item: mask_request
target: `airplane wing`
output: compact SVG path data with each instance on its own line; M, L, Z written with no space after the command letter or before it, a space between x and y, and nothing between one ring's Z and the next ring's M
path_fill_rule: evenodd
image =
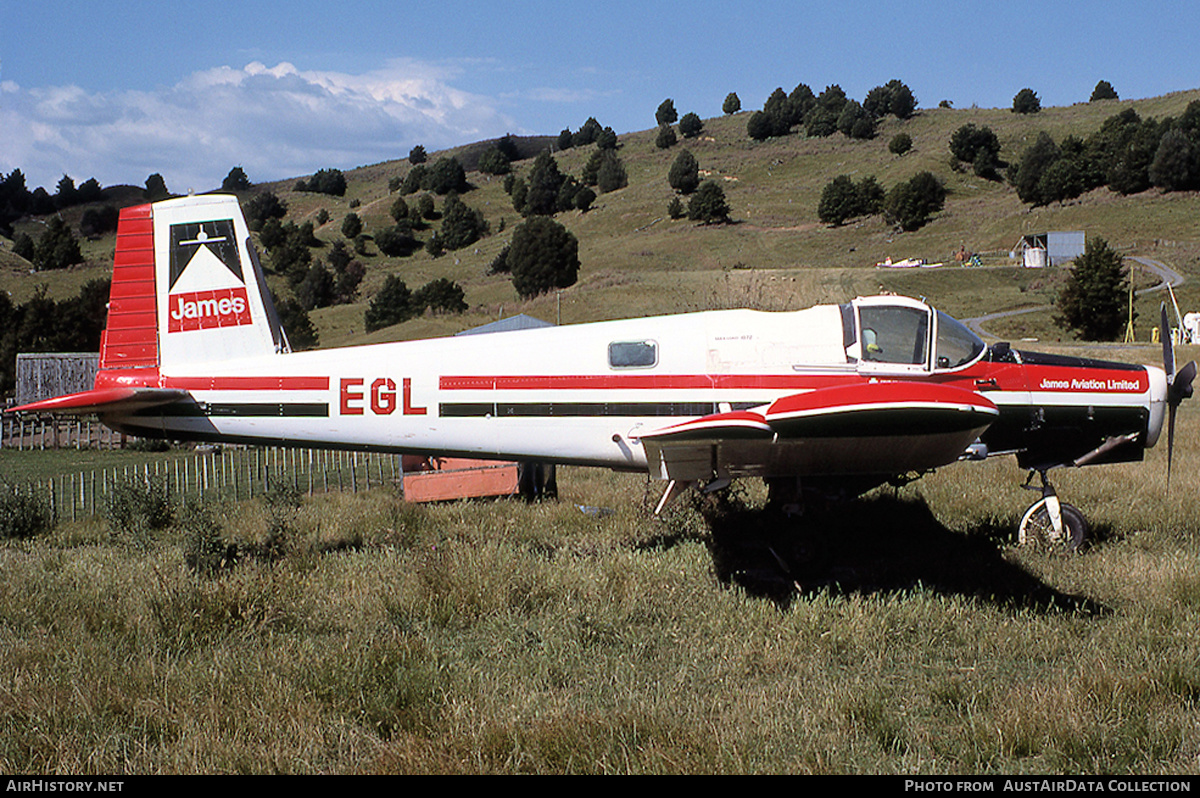
M12 408L7 412L35 412L77 414L96 414L126 413L149 407L161 406L188 399L190 395L186 390L140 387L113 387L60 396Z
M890 475L932 469L955 461L1000 414L995 404L977 392L943 385L905 381L876 381L824 388L786 396L760 407L709 415L640 435L651 467L663 478L684 482L743 476Z

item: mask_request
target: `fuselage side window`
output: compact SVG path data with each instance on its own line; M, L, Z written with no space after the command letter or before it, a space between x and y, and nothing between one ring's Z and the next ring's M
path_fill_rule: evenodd
M985 349L983 341L962 323L938 310L938 321L935 364L937 369L952 369L967 365L979 357Z
M608 359L610 367L619 369L636 368L649 368L656 365L658 358L657 343L653 341L626 341L610 343L608 349Z
M929 314L926 310L902 306L870 306L859 308L862 333L862 360L872 362L917 365L923 365L928 362Z

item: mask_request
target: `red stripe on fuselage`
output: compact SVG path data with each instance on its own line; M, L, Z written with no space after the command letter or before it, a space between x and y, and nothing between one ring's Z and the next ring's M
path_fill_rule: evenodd
M751 389L801 390L822 388L864 379L854 372L841 375L660 375L649 374L627 375L506 375L484 376L442 376L439 380L439 390L580 390Z

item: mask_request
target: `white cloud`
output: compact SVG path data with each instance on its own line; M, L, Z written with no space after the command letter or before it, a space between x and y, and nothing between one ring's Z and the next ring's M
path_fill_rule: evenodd
M460 91L449 83L456 75L447 68L409 60L395 60L362 75L300 70L285 61L271 68L255 61L240 69L222 66L189 75L174 85L149 91L119 91L91 93L74 86L23 89L7 80L0 90L0 129L6 132L0 157L0 172L20 168L30 186L45 185L50 191L64 172L80 182L94 175L102 184L141 183L150 173L161 173L172 191L207 190L217 186L231 167L240 164L254 182L304 175L325 167L347 168L406 156L414 143L432 150L518 131L512 120L497 110L497 100Z

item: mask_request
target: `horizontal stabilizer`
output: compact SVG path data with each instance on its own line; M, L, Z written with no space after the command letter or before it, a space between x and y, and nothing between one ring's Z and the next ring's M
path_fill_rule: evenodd
M190 394L185 390L156 388L113 387L60 396L12 408L8 412L31 412L78 414L106 414L118 412L126 413L149 407L161 406L188 399Z

